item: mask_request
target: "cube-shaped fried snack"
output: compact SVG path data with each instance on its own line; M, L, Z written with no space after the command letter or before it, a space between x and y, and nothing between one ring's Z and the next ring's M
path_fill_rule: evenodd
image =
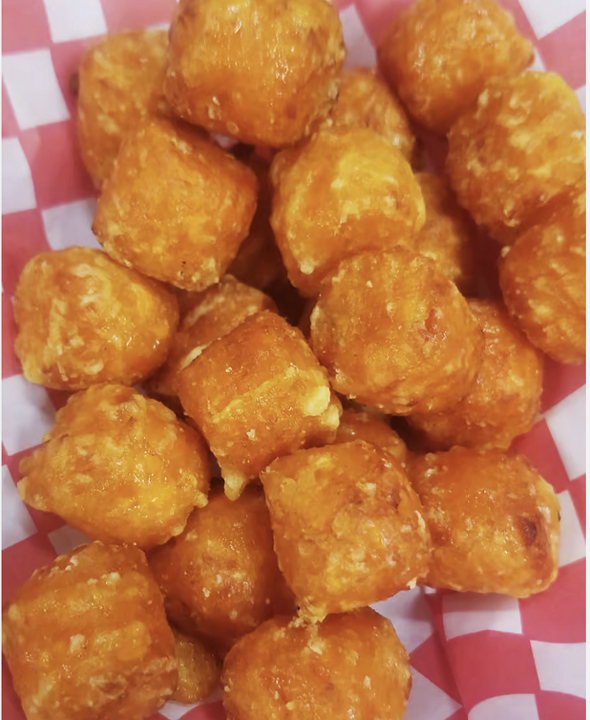
M424 518L432 536L433 556L426 584L436 588L449 588L464 592L499 593L523 598L543 591L556 579L558 567L559 521L559 502L552 488L538 473L525 456L496 449L479 451L455 446L449 451L414 458L410 466L410 479L424 506Z
M145 116L168 112L168 106L163 95L163 85L166 71L168 39L165 31L141 31L116 33L105 36L87 50L81 61L79 69L79 85L77 105L78 115L77 131L81 157L87 170L100 187L109 176L123 140Z
M141 720L152 715L170 697L176 686L178 677L173 634L166 620L162 599L142 551L134 547L106 545L96 541L58 558L51 564L35 573L17 592L3 613L3 651L12 674L15 689L28 720Z
M276 460L261 474L271 518L275 547L285 579L293 591L303 617L321 621L329 613L338 613L365 606L413 586L427 575L430 558L430 540L421 512L421 504L401 466L391 454L361 440L300 451Z
M511 248L505 248L499 261L499 278L504 301L513 319L534 345L559 362L579 364L585 360L586 352L586 203L585 179L560 204L549 218L525 231Z
M219 488L213 491L208 505L193 512L183 533L168 544L153 551L149 557L150 566L165 599L166 610L170 619L186 632L200 634L209 638L216 646L226 651L239 638L255 629L260 623L277 613L289 613L294 611L294 599L280 572L274 550L270 519L261 487L249 487L236 501L229 500Z
M398 638L390 621L368 607L345 614L329 616L320 624L305 625L283 616L271 619L240 641L227 656L222 673L223 702L229 717L239 720L307 720L351 718L358 720L401 720L404 715L412 683L408 654Z
M223 150L201 130L161 117L145 119L124 141L108 181L103 187L93 224L93 231L109 255L118 262L144 274L187 290L200 291L219 281L236 254L241 242L247 235L256 207L257 181L253 172Z
M537 420L543 384L543 360L541 354L530 343L522 332L514 325L502 303L488 300L468 300L469 306L483 330L485 339L483 361L475 383L465 397L454 407L439 413L414 415L409 418L409 423L423 437L429 450L447 450L456 445L479 449L498 447L507 449L515 437L529 431Z
M470 217L458 204L446 179L427 172L415 174L424 198L426 214L426 222L418 234L416 248L419 253L433 259L439 270L455 283L462 294L466 296L474 296L477 290L477 275L475 257L476 228Z
M292 284L306 297L318 296L322 278L333 272L340 261L364 250L384 250L399 243L414 245L414 235L425 223L425 210L422 195L407 159L387 140L369 128L323 128L305 145L283 151L273 159L270 176L274 191L271 224Z
M131 388L118 385L100 385L74 395L57 414L54 427L44 438L44 444L21 462L20 469L23 476L17 487L22 499L33 508L58 514L69 524L95 539L107 542L136 544L145 549L162 543L181 533L194 506L206 505L210 478L207 448L197 431L178 420L173 412L157 401L145 397Z
M404 442L397 433L390 426L385 417L365 410L360 410L353 408L348 408L343 412L334 443L347 443L356 440L364 440L393 455L403 468L405 465L407 454L407 449Z
M28 262L19 279L14 298L14 311L18 332L15 344L15 351L22 364L25 377L30 381L56 389L72 391L111 381L130 385L141 381L154 372L165 360L170 349L179 318L178 304L174 296L162 285L114 262L104 252L84 247L71 247L66 249L37 255Z
M173 339L171 350L165 363L149 381L149 388L159 395L176 395L176 384L179 373L204 351L211 343L227 334L248 317L263 310L277 310L273 300L262 292L238 281L230 275L225 275L219 283L200 293L194 293L192 298L186 303L178 330Z
M185 410L197 423L219 463L225 483L225 493L232 499L238 497L247 483L258 478L259 473L275 458L306 446L321 445L334 439L341 412L340 403L331 391L326 371L320 366L299 330L290 327L284 319L269 311L264 311L249 318L229 334L212 344L190 365L179 374L178 385L179 397Z
M356 68L343 75L336 104L328 118L327 123L337 127L368 127L390 141L392 145L398 149L410 164L414 159L415 137L404 109L399 100L389 89L387 85L373 68Z
M454 121L474 103L487 82L491 77L520 73L534 60L533 45L516 31L513 18L494 0L417 0L398 14L388 29L378 51L379 66L390 85L399 95L411 116L423 126L438 134L445 134Z
M171 699L177 702L187 704L197 703L210 695L218 687L221 671L221 663L215 655L199 638L185 634L172 627L175 643L175 647L178 670L178 684Z
M337 11L328 0L293 0L288 4L278 4L272 0L260 0L254 5L244 0L229 4L215 0L180 0L170 30L169 64L165 86L166 97L177 115L210 131L227 135L247 143L279 147L292 144L311 133L313 122L327 115L337 95L340 74L345 56L342 27Z
M558 75L552 73L528 72L513 78L498 78L490 82L478 98L477 104L458 119L449 132L449 149L446 168L460 204L468 210L477 223L485 225L495 239L506 244L513 242L522 230L534 223L536 213L555 198L564 193L585 176L585 118L576 95Z
M335 390L363 404L367 404L394 415L405 415L421 412L442 410L455 404L466 395L481 365L484 341L482 331L457 287L437 269L433 261L402 246L397 246L384 253L365 252L343 261L334 276L324 281L320 297L311 316L311 344L320 362L326 367Z

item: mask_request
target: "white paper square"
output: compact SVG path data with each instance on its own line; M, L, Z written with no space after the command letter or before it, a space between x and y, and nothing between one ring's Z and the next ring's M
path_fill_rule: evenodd
M560 512L561 518L561 532L559 550L559 567L572 563L586 556L586 544L582 528L569 491L565 490L557 495L560 503L561 508Z
M53 250L58 250L73 246L84 246L96 248L101 248L92 231L91 227L96 209L96 199L90 198L50 208L42 211L43 222L47 239L49 244Z
M585 114L586 112L586 86L585 86L578 88L575 92L579 100L582 109Z
M403 591L384 601L373 604L372 608L391 621L402 643L410 653L418 647L434 633L434 628L427 602L420 588L416 586L413 590Z
M454 700L424 676L412 667L413 684L404 720L445 720L454 714L461 706Z
M559 28L585 10L586 4L585 0L550 0L546 1L538 0L520 0L520 4L528 19L538 39L542 38Z
M469 720L539 720L538 711L534 694L514 694L492 697L474 706L468 715Z
M29 165L21 145L17 138L2 139L2 215L36 208L36 199L32 177Z
M67 554L79 546L91 542L89 538L84 534L68 526L64 526L47 534L53 546L58 556Z
M45 390L42 386L29 383L21 374L2 380L3 428L3 443L8 453L12 455L37 445L41 443L43 435L50 430L54 422L55 410Z
M25 504L20 497L7 466L2 466L2 550L36 534L37 530Z
M343 27L343 34L347 52L344 68L345 72L357 67L374 67L376 64L376 52L365 30L354 4L352 4L340 13L340 17Z
M566 471L570 480L575 479L585 473L586 451L586 387L582 386L544 414L545 419L558 450Z
M542 690L569 694L582 698L586 698L586 643L572 643L566 644L531 641L531 645L540 685Z
M444 630L447 640L460 636L488 630L492 630L515 634L522 634L522 626L519 606L517 598L494 594L454 593L445 595L442 602Z
M46 49L2 56L2 74L19 128L24 130L69 119L70 115L56 77L50 52Z
M106 23L100 0L43 0L46 10L52 40L56 43L101 35L107 33Z

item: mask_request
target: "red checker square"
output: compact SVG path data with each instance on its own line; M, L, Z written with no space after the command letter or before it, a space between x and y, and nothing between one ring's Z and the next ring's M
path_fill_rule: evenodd
M48 22L44 7L43 0L5 0L2 4L2 19L3 23L2 44L2 50L4 54L21 52L46 47L51 42Z
M468 717L466 712L463 708L458 709L453 715L446 719L449 720L468 720Z
M46 388L47 393L56 411L64 407L68 400L74 393L71 392Z
M556 493L570 488L570 482L557 448L545 420L541 420L527 434L516 439L513 445L513 449L527 456L543 478L552 484Z
M583 720L587 717L586 712L586 703L585 699L563 693L541 691L536 692L536 700L539 717L539 720Z
M586 475L581 476L570 483L569 490L585 536L586 534Z
M2 83L2 137L13 137L17 135L19 131L19 129L4 83Z
M77 74L81 59L87 48L96 42L96 38L59 43L52 46L50 50L57 79L72 118L76 118L77 114L77 102L76 97L72 91L73 76Z
M14 295L18 279L24 267L29 260L36 255L50 250L45 235L40 211L35 209L2 216L2 231L3 235L2 252L2 278L4 294L10 296Z
M564 365L553 360L545 355L544 372L544 387L541 399L541 412L545 412L556 405L585 384L586 380L586 368L584 363L577 365Z
M109 32L118 32L126 30L140 30L157 24L170 23L177 4L174 0L152 0L148 2L121 2L121 0L101 0L103 10Z
M2 661L2 716L8 720L25 720L25 716L19 699L14 689L11 675L9 671L6 661L3 656Z
M57 557L56 553L47 536L42 534L37 534L2 550L2 579L3 603L11 599L17 590L31 575L34 571L51 563Z
M586 610L585 595L586 577L585 558L559 568L558 580L544 592L526 599L519 600L520 611L523 633L530 640L558 643L585 643L586 629Z
M448 659L439 636L435 633L411 653L410 657L411 665L419 672L453 699L460 703L461 701L460 694L450 668Z
M412 4L413 0L397 0L393 2L390 0L372 0L368 1L357 4L357 11L362 21L364 27L372 43L376 48L383 38L390 23L404 7Z
M217 701L201 705L191 710L185 715L183 716L184 720L225 720L226 714L221 701Z
M563 25L554 31L538 41L538 50L548 70L559 74L574 90L586 84L585 60L586 56L586 13L584 12ZM566 47L568 52L563 52Z
M2 379L23 373L22 369L14 351L14 343L17 333L17 328L14 318L12 302L11 298L4 293L2 296Z
M56 123L25 131L21 135L20 140L31 169L38 206L42 209L86 198L97 194L91 179L84 167L79 154L74 122L70 121Z
M490 697L502 695L531 693L539 690L539 682L529 639L521 635L491 631L461 636L453 639L447 644L448 654L461 695L464 706L468 712L477 704Z
M491 238L483 227L478 227L475 237L475 250L477 261L478 282L480 286L482 296L490 299L502 300L498 277L497 263L502 247L499 243Z

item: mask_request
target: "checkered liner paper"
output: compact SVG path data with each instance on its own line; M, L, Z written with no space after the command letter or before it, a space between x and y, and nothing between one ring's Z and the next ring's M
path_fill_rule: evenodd
M90 230L97 194L78 156L75 133L75 102L68 86L86 46L105 32L168 26L176 0L3 0L2 113L2 223L3 227L2 368L3 414L2 473L2 571L4 604L33 571L86 540L55 516L32 510L22 503L15 488L20 460L40 443L67 395L27 383L12 349L16 332L11 303L17 280L26 262L39 252L76 245L98 246ZM562 534L559 578L547 592L524 601L502 596L427 592L418 588L377 604L376 609L391 619L411 658L414 682L406 719L415 720L583 720L585 710L585 367L566 367L547 360L542 415L532 431L515 443L554 487L561 503ZM556 71L573 87L585 109L585 0L502 0L514 16L520 31L536 44L535 68ZM347 66L375 65L375 47L389 21L408 0L346 0L339 4L348 50ZM155 719L221 720L224 715L218 694L194 707L168 702ZM7 669L3 666L3 720L24 720Z

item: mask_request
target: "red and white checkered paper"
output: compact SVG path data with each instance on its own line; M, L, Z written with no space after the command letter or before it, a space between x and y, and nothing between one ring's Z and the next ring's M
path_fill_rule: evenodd
M4 604L35 570L85 540L56 517L25 507L15 490L20 459L38 444L67 395L26 383L13 350L15 328L11 305L17 279L26 262L38 252L75 245L97 245L90 230L97 194L78 157L74 128L75 104L68 84L88 43L106 32L168 26L176 0L3 0L2 131L2 223L3 227L2 346L3 438L2 449L2 572ZM559 579L546 593L526 600L495 596L410 591L375 606L391 619L411 656L414 684L406 719L416 720L583 720L585 707L585 368L563 366L547 360L541 420L516 445L554 486L563 508ZM536 68L558 72L575 90L585 109L585 0L501 0L514 16L520 31L536 43ZM339 3L348 49L347 66L375 64L375 48L392 16L411 0L344 0ZM220 720L225 716L218 695L195 707L168 703L153 719ZM5 665L2 676L4 720L24 720ZM498 248L490 244L482 249L491 263Z

